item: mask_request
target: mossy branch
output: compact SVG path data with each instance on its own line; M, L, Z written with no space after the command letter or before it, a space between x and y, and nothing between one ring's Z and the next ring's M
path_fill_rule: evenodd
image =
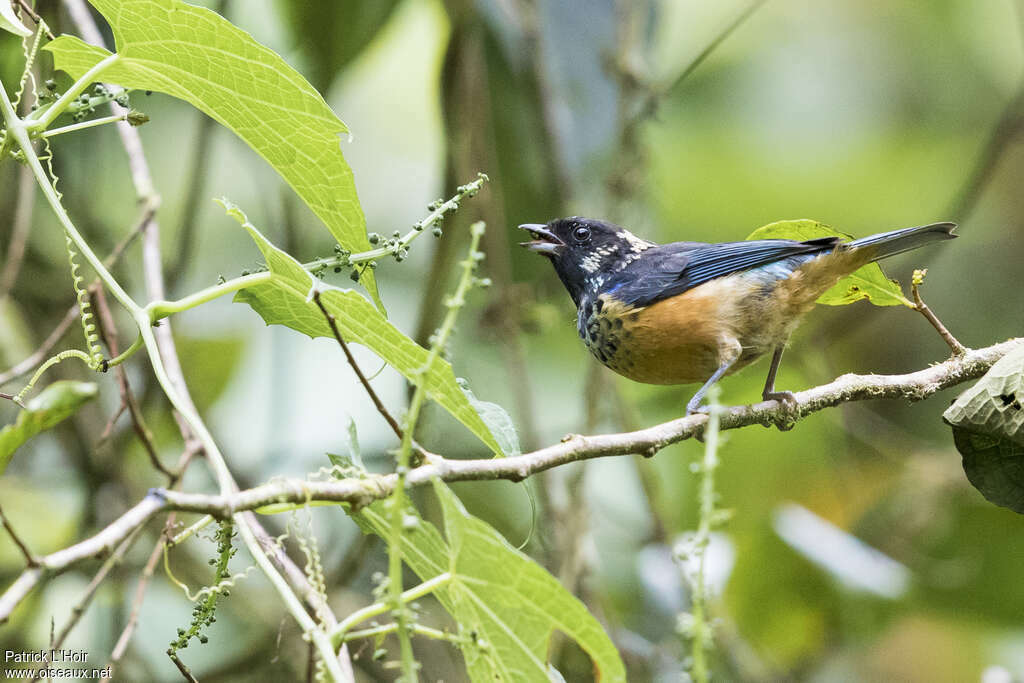
M62 550L37 558L37 566L27 567L0 598L0 624L4 623L12 612L44 577L55 575L91 557L109 552L135 529L160 512L175 510L206 514L223 519L245 511L286 503L336 502L360 506L388 497L396 489L396 473L365 478L315 482L288 478L246 490L217 495L198 494L156 489L94 536ZM848 402L876 399L924 400L937 392L980 377L998 360L1024 344L1024 338L1016 338L965 354L905 375L844 375L830 383L795 393L796 406L790 411L773 401L723 408L720 418L721 430L772 424L785 419L800 419L821 410ZM428 463L407 471L406 487L427 484L437 477L444 481L497 480L520 481L532 475L565 464L594 458L635 454L650 456L673 443L704 434L709 416L700 413L631 432L590 436L570 435L554 445L515 457L460 460L433 457Z

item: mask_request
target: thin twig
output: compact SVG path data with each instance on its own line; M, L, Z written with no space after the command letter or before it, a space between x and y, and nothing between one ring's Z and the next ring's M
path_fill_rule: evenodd
M26 166L20 166L18 173L18 183L16 203L9 242L2 272L0 272L0 298L4 297L15 286L23 259L32 220L35 196L35 181L31 170Z
M756 11L768 0L754 0L727 25L705 47L679 74L673 81L661 89L661 94L667 94L672 92L694 72L706 59Z
M122 404L118 414L126 408L130 415L133 428L154 467L168 477L169 485L176 480L176 476L161 463L152 434L145 424L139 405L131 389L123 363L115 367ZM116 327L102 287L98 285L89 290L97 314L98 330L101 338L107 347L111 357L117 357L119 352Z
M171 660L176 666L185 679L190 683L198 683L198 680L194 676L186 665L179 658L176 653L171 653L169 656Z
M348 362L366 391L376 408L399 439L403 439L403 432L400 426L384 405L356 361L343 338L337 326L335 316L327 310L321 300L321 294L318 290L313 292L313 299L322 312L329 325L336 340L343 351Z
M20 537L16 532L8 519L0 508L0 522L11 538L19 549L26 561L27 567L33 567L37 565L37 560Z
M170 281L169 286L172 292L184 276L192 260L197 229L197 220L201 200L206 198L204 191L206 184L210 153L212 149L212 135L216 127L216 121L205 114L199 113L200 119L194 139L191 166L185 173L188 183L182 206L182 210L177 237L177 244L174 250L174 259L167 269ZM218 14L223 14L223 9L217 9ZM228 3L222 0L221 7Z
M102 681L110 681L114 669L126 652L137 625L142 604L148 584L163 553L164 534L155 545L137 583L129 617L113 649L106 668L111 675L104 677ZM168 524L174 519L174 515L169 515Z
M64 317L37 350L21 362L4 372L0 374L0 386L30 372L46 359L55 345L60 341L69 328L78 318L78 307L77 302L70 306ZM110 268L117 263L124 252L138 236L155 209L155 205L147 204L143 208L140 218L129 232L114 248L103 263L105 267ZM97 277L88 287L94 287L100 285L100 281Z
M193 253L200 201L205 198L204 190L208 173L213 133L216 128L216 120L200 112L199 128L194 137L191 167L185 171L185 176L188 180L188 185L182 205L181 217L179 225L177 244L174 250L174 259L167 269L170 279L169 288L173 291L184 275ZM225 16L229 8L230 0L220 0L212 9L221 16Z
M166 520L164 529L156 543L139 578L128 619L116 643L107 666L108 676L104 677L103 681L111 680L114 668L120 661L126 652L137 625L147 587L162 556L165 543L175 525L176 513L171 513ZM194 444L186 446L176 465L175 470L178 478L169 485L173 488L180 486L181 478L192 459L202 449Z
M916 309L928 320L951 349L955 356L962 356L969 350L955 338L944 325L924 302L920 295L919 287L928 271L925 269L914 271L912 279L912 293L914 300Z
M984 144L975 163L957 195L943 214L952 220L963 222L970 216L1004 154L1011 148L1007 143L1020 131L1024 121L1024 80L1013 97L1006 105Z
M50 41L55 40L55 37L49 28L42 20L40 16L26 0L18 0L18 5L32 20L37 26L43 27L45 34Z
M159 202L138 131L125 123L116 124L129 160L130 174L138 196L145 206L155 207ZM188 389L177 353L169 321L164 321L154 331L153 336L164 371L182 407L195 415L199 415ZM152 301L165 299L158 223L151 212L144 226L143 265L147 294ZM303 596L308 605L315 605L318 613L326 613L333 619L329 609L310 598L309 585L301 571L281 548L275 546L268 548L264 546L272 565L286 576L289 584ZM64 4L85 41L105 48L103 38L84 0L64 0ZM174 416L187 447L200 443L198 436L180 412L175 409ZM337 661L327 665L350 680L354 680L346 649L342 648L337 654ZM250 515L244 519L249 531L257 540L270 537L255 517ZM0 597L0 618L4 618L3 601L6 596ZM255 556L259 548L249 548L259 564L261 558ZM273 570L263 570L274 583ZM119 108L111 102L113 113L120 113ZM233 480L225 483L237 488Z
M112 569L120 563L127 552L134 544L144 527L140 526L126 538L103 564L97 572L71 611L71 615L58 634L53 639L50 649L59 649L67 637L82 617L99 587ZM39 676L44 670L38 670L37 674L33 681L38 680Z

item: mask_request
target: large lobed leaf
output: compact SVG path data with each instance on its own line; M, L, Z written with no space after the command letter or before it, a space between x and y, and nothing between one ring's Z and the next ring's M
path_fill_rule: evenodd
M954 442L963 459L964 470L972 485L991 502L1024 514L1024 345L1003 357L974 385L962 393L944 413L943 418L953 429Z
M913 305L904 295L898 282L887 278L877 263L869 263L841 280L818 299L818 303L832 306L845 305L865 298L877 306ZM803 241L832 236L850 240L851 236L834 230L828 226L813 220L801 219L774 222L757 229L747 237L748 240L761 239L789 239Z
M403 533L403 559L422 580L428 580L449 571L453 579L434 594L456 621L461 635L468 640L461 648L472 681L549 681L547 653L555 629L575 640L590 657L594 665L596 679L605 682L626 681L624 667L616 649L598 621L587 611L586 607L541 566L509 544L493 527L468 514L457 497L443 482L434 481L434 489L441 503L447 541L433 525L423 520ZM364 529L388 538L387 502L378 502L352 515Z
M97 395L97 385L93 383L65 380L60 380L49 385L26 404L26 408L20 412L15 422L0 429L0 473L2 473L14 452L24 443L41 432L51 428L76 412L83 405Z
M321 291L320 299L324 306L334 317L344 340L363 344L411 381L416 381L430 354L388 321L364 296L354 290L337 288L317 280L292 257L269 242L246 218L238 208L224 201L227 212L245 227L262 253L272 276L269 281L251 286L238 292L235 301L249 304L269 324L281 324L313 337L334 337L322 312L311 298L314 286ZM438 357L423 378L427 396L447 410L496 453L504 454L499 442L474 408L456 380L450 364Z
M340 136L348 131L314 88L278 55L214 12L176 0L89 0L110 24L121 59L102 73L101 78L127 88L158 91L183 99L226 126L269 162L326 225L338 243L353 253L370 249L365 230L365 219L357 196L352 173L340 150ZM77 79L110 54L105 49L87 44L75 37L64 35L45 47L54 54L55 67ZM360 279L376 300L377 292L372 272Z

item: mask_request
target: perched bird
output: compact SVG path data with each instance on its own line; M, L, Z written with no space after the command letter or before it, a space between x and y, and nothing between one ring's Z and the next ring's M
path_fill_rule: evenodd
M608 368L634 381L663 385L704 383L687 405L687 414L697 412L710 385L770 352L773 356L762 395L765 400L795 401L792 392L775 390L774 382L783 351L793 329L824 292L862 265L934 242L955 238L953 223L946 222L886 232L848 242L834 236L802 241L773 239L720 243L676 242L662 245L640 238L620 226L599 220L571 217L540 224L519 225L535 238L521 245L548 258L577 307L577 330L590 352Z

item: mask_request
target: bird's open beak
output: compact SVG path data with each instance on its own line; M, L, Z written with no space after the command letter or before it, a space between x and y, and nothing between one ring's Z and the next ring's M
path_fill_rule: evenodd
M526 242L521 242L520 245L530 250L543 255L550 255L552 256L560 254L565 246L564 242L560 239L543 224L521 224L518 227L529 232L536 239Z

